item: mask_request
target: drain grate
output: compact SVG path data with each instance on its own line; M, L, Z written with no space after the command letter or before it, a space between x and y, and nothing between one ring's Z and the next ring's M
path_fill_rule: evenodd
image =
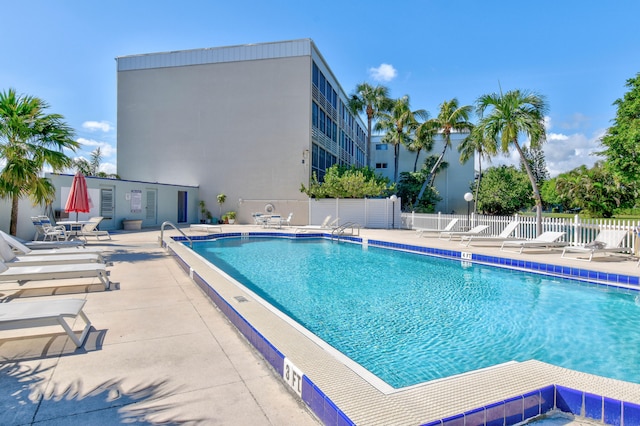
M248 302L248 298L247 300L244 296L236 296L234 297L238 302L242 303L243 302Z

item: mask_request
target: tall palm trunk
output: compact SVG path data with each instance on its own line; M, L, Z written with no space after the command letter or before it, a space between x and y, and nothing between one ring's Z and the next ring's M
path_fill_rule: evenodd
M11 235L16 236L17 234L18 211L19 195L15 193L12 197L12 203L10 223L10 230L9 230Z
M513 143L520 156L520 158L524 166L531 183L533 191L533 194L536 206L536 235L540 235L542 232L542 202L539 190L537 183L530 166L517 140L514 140Z
M414 163L414 167L413 171L414 173L417 172L417 165L419 158L420 152L421 154L421 149L418 149L416 152L416 157Z
M478 176L477 182L475 190L474 203L474 213L477 213L477 206L479 193L479 189L482 176L482 171L481 160L482 156L480 155L479 154L478 163L479 167Z
M367 166L371 167L372 155L371 136L373 115L374 115L373 107L369 104L366 109L367 119L367 155L366 160Z

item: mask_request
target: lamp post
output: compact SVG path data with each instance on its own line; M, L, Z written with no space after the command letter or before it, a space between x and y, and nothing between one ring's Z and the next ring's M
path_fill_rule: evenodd
M394 194L390 196L390 199L392 203L392 229L395 229L395 203L397 200L397 196Z
M464 194L464 200L467 201L467 207L468 205L467 214L467 227L470 228L470 206L471 200L472 202L474 198L472 193L470 192L468 192Z

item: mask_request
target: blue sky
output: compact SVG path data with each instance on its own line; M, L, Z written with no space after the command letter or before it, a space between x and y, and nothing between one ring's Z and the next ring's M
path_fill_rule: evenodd
M106 172L116 172L116 57L136 54L307 38L313 39L347 94L363 81L387 85L393 97L410 95L412 109L424 108L436 116L440 102L457 97L462 104L472 104L482 94L519 88L545 95L549 105L547 142L544 148L547 164L552 176L583 164L590 166L598 159L588 154L601 149L598 141L615 116L614 101L626 93L625 82L640 72L640 34L637 30L640 2L635 0L604 2L561 0L541 0L533 2L428 0L368 1L285 1L161 1L16 1L0 0L3 19L0 49L0 90L14 88L20 93L40 97L51 105L49 112L62 113L84 147L76 155L87 157L99 145L104 153L103 167ZM493 165L514 161L501 156L492 160Z

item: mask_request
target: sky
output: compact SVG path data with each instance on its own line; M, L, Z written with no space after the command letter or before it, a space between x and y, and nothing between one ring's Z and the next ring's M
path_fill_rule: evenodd
M626 94L625 82L640 72L640 34L637 30L640 2L636 0L603 1L543 0L532 2L460 0L398 0L394 1L320 0L150 1L0 0L2 19L0 50L0 89L41 98L51 106L47 112L62 114L83 147L69 156L90 158L90 153L100 146L103 155L102 171L115 174L117 163L117 86L116 57L139 54L311 38L348 95L361 82L388 86L392 98L409 95L412 109L425 109L434 117L443 101L457 98L461 105L473 104L480 95L516 89L531 91L544 96L549 106L547 120L547 139L544 149L547 167L552 177L582 165L592 166L600 157L590 155L603 149L599 141L616 116L614 101ZM493 158L490 165L517 164L517 154Z

